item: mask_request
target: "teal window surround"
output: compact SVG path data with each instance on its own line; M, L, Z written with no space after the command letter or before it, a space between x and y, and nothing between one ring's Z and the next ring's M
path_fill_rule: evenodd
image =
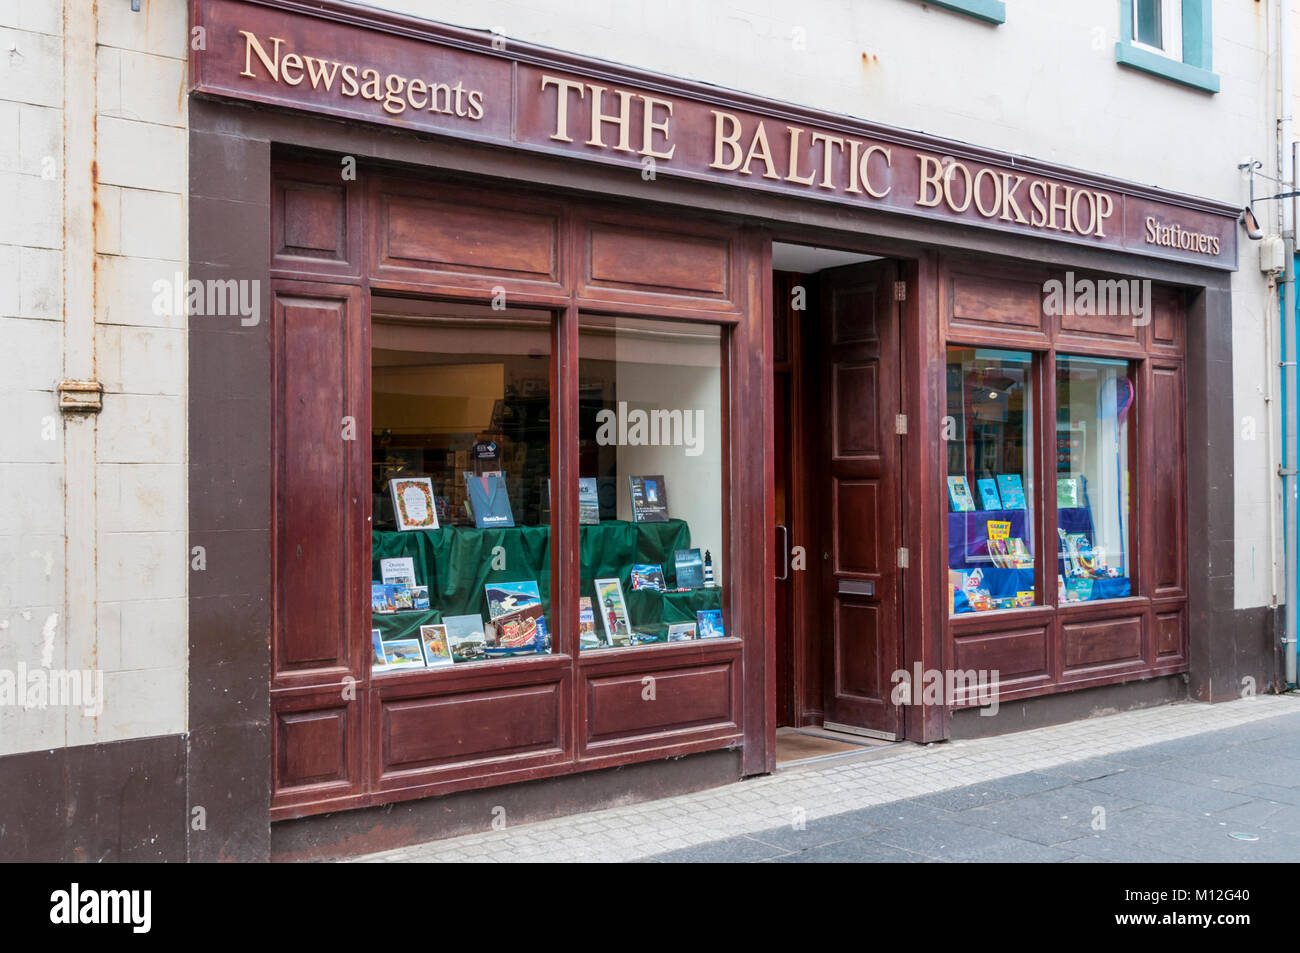
M1006 21L1005 1L1001 0L917 0L925 4L964 14L992 24L1000 24Z
M1120 0L1121 14L1120 40L1116 45L1116 60L1120 65L1152 74L1180 84L1216 94L1220 89L1219 76L1212 71L1211 0L1182 0L1182 36L1183 58L1179 61L1136 45L1133 39L1133 0Z

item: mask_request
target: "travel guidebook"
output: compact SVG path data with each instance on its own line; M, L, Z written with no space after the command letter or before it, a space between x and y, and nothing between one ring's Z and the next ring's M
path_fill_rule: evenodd
M598 525L600 521L600 511L597 480L593 478L580 478L578 494L579 506L579 523L585 525Z
M381 583L372 583L372 614L388 614L396 611L392 587Z
M663 591L666 587L662 566L657 564L637 564L632 566L630 573L630 582L633 590L649 589L659 591Z
M674 557L676 576L676 583L679 588L688 589L702 588L704 584L703 565L700 548L674 551Z
M380 560L381 577L383 584L396 585L403 585L413 588L417 586L413 557L394 557Z
M402 531L439 528L438 516L431 479L426 477L391 478L389 482L398 529Z
M639 523L646 522L666 522L669 518L666 486L662 474L652 476L629 476L631 501L634 521Z
M579 620L579 627L580 647L586 649L599 647L601 643L596 630L594 614L590 597L580 597L579 602L580 615Z
M479 476L466 472L464 476L467 488L468 503L477 528L513 527L515 525L508 495L504 476L500 474L487 474Z
M620 580L615 578L594 579L595 590L605 636L604 644L612 646L628 646L631 640L631 629Z
M469 661L485 658L487 641L481 616L474 614L467 615L444 616L443 623L446 629L448 643L454 661Z

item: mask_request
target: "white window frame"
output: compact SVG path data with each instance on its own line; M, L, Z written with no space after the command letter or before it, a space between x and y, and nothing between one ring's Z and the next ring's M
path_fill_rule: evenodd
M1181 62L1182 58L1182 0L1159 0L1161 7L1161 46L1157 47L1141 42L1138 37L1139 0L1132 0L1132 46Z

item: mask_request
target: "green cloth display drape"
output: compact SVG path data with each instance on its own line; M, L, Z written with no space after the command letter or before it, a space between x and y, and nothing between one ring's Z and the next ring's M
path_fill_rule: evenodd
M420 625L437 624L444 616L472 614L488 619L485 586L491 582L537 581L548 623L551 616L549 525L494 528L448 527L435 530L373 531L372 580L380 580L380 559L409 556L413 559L417 584L428 586L431 610L374 615L372 624L385 640L418 637ZM633 564L661 564L668 588L676 588L674 550L691 549L690 530L687 522L675 519L662 523L639 523L612 520L580 527L581 595L594 597L592 579L616 577L621 580L633 629L666 639L668 623L696 621L696 611L721 608L721 588L698 589L680 593L662 593L651 590L630 590L630 574ZM494 560L506 568L492 569Z

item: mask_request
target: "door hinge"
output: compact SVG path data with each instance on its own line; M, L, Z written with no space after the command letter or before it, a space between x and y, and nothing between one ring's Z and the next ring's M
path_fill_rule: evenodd
M906 414L898 414L896 417L896 434L901 435L907 434L908 430L908 419Z
M907 300L907 287L905 281L894 281L894 300L897 302L903 302Z
M909 552L908 548L903 547L898 549L897 554L897 562L898 568L908 568L909 564Z

